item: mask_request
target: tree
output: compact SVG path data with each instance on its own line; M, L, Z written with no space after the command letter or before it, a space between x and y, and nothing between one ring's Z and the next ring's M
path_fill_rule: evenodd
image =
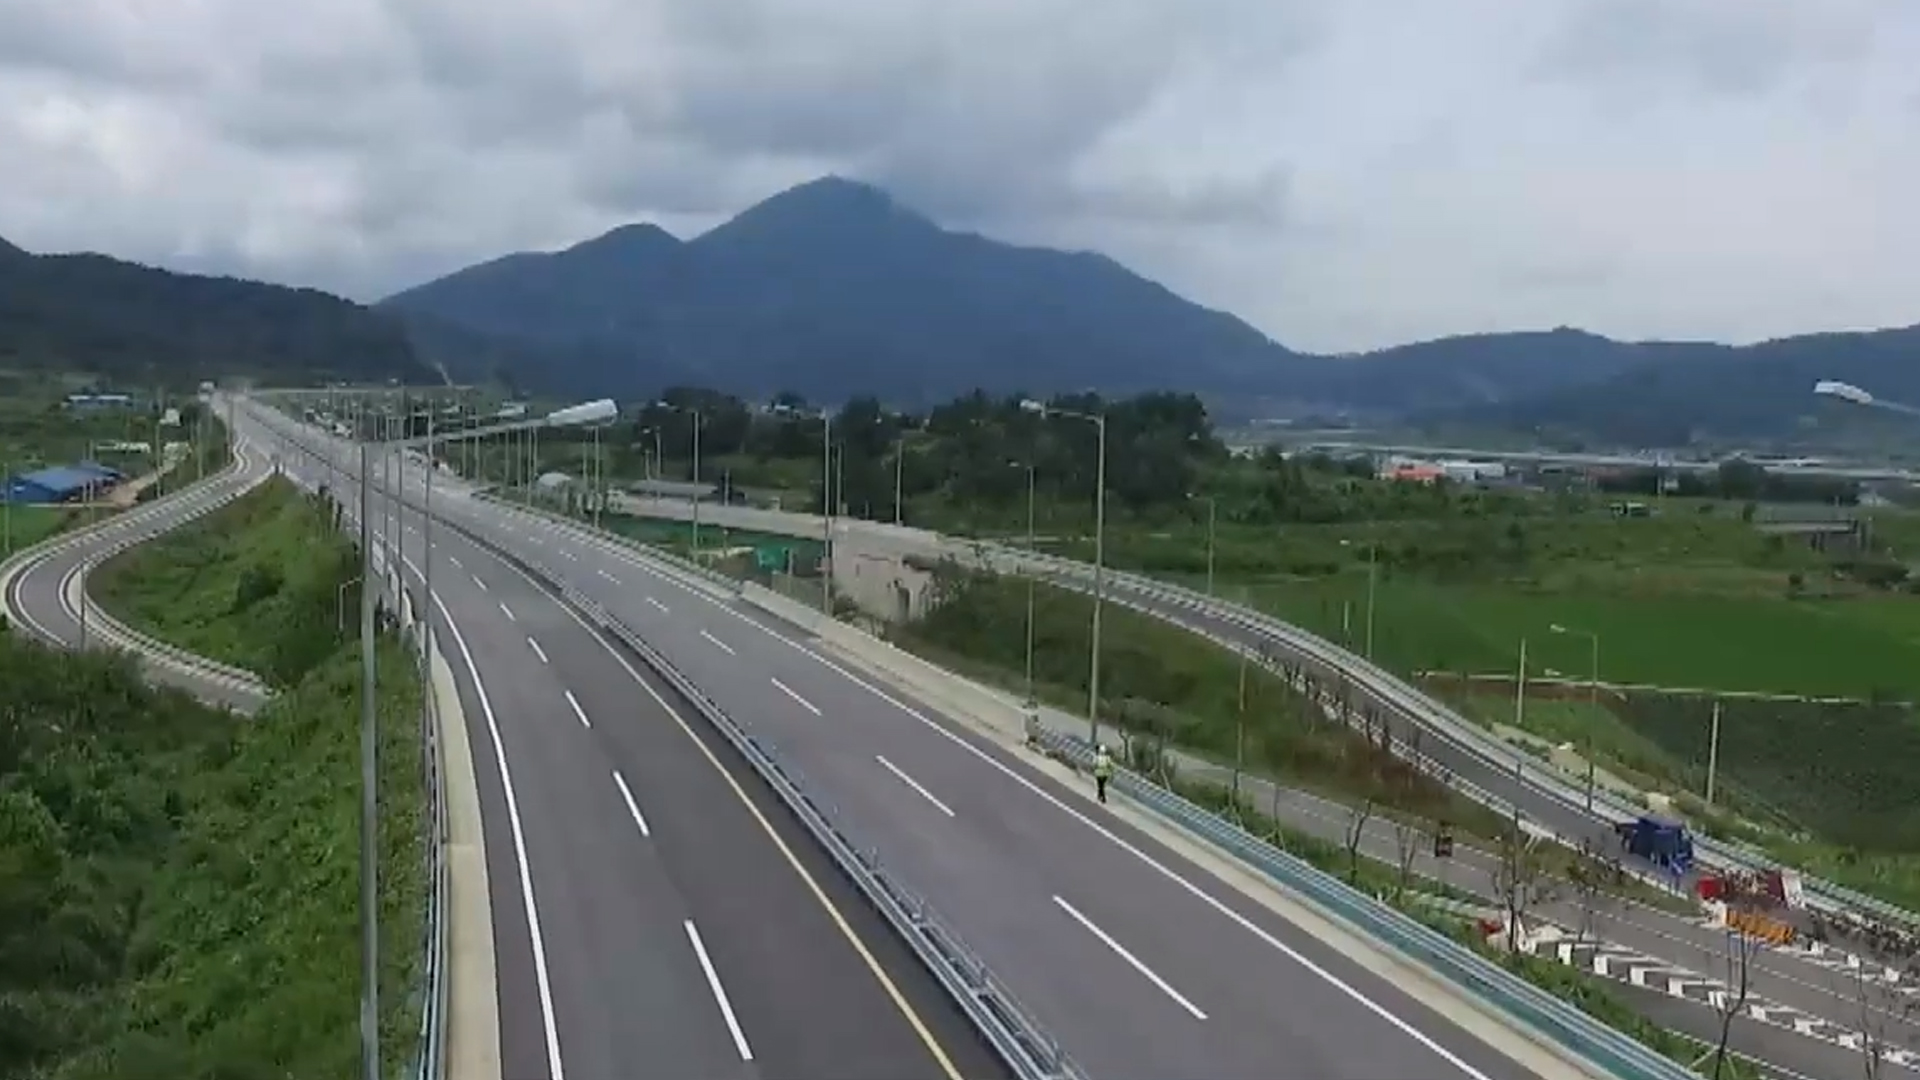
M1375 812L1376 807L1374 799L1370 796L1350 809L1345 835L1345 846L1348 863L1348 883L1356 886L1358 879L1359 846L1364 836L1366 827Z
M1864 1080L1879 1080L1884 1075L1885 1053L1897 1045L1890 1035L1895 1028L1906 1025L1912 1018L1917 1004L1899 984L1881 977L1880 964L1863 963L1853 970L1855 996L1859 1011L1859 1030Z
M1725 987L1713 1000L1720 1022L1719 1035L1713 1058L1712 1080L1722 1080L1728 1061L1732 1023L1744 1011L1749 994L1751 962L1763 946L1761 939L1729 927L1725 934Z
M1507 947L1511 951L1518 952L1521 922L1535 904L1549 898L1552 893L1537 839L1523 830L1517 808L1509 828L1503 833L1497 853L1498 861L1492 873L1492 886L1506 916Z
M1579 923L1575 930L1575 943L1579 944L1592 936L1600 911L1614 896L1608 886L1617 885L1623 875L1617 855L1603 855L1590 840L1582 840L1578 854L1569 871L1568 877L1579 912Z
M1426 842L1427 831L1422 822L1416 819L1395 819L1393 823L1397 876L1397 898L1403 898L1411 889L1415 858Z

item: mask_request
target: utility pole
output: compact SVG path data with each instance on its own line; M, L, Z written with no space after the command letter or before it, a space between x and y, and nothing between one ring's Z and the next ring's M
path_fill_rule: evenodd
M822 503L824 543L823 554L823 584L824 610L830 618L834 609L833 558L833 494L831 490L832 468L831 439L832 413L823 411L823 440Z
M1711 714L1709 752L1705 790L1705 802L1710 808L1714 802L1715 783L1717 768L1717 759L1722 713L1722 704L1717 698L1713 704Z
M379 1064L378 999L378 867L376 854L378 830L376 692L374 605L375 578L372 556L369 443L363 439L360 446L360 524L362 559L360 638L362 677L360 720L362 784L360 827L360 915L362 976L361 1023L363 1080L382 1080Z

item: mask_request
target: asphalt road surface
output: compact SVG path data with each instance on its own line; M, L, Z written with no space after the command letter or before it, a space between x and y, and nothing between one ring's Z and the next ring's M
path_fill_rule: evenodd
M441 650L455 673L476 756L495 929L503 1068L507 1080L588 1080L624 1076L845 1078L851 1080L996 1077L1006 1074L963 1016L745 765L675 697L520 574L450 530L437 532L433 582ZM409 576L418 582L425 568L422 522L403 513L393 534Z
M1726 978L1727 950L1725 930L1705 926L1701 920L1637 905L1608 905L1595 921L1594 932L1607 940L1669 960L1710 977ZM1428 738L1420 748L1454 776L1515 802L1531 820L1565 837L1590 839L1602 850L1617 850L1617 841L1604 810L1591 815L1563 803L1445 738ZM1814 963L1799 953L1769 950L1752 959L1751 992L1855 1029L1862 1024L1862 998L1851 975ZM1267 642L1260 631L1169 601L1109 578L1110 599L1122 597L1168 622L1257 649ZM869 547L877 554L894 559L907 552L936 553L941 539L923 531L842 521L837 543ZM703 517L761 530L811 536L820 534L818 518L733 507L704 507ZM1741 1035L1742 1044L1761 1056L1796 1059L1804 1036L1756 1025ZM1872 1007L1874 1025L1884 1028L1897 1045L1920 1045L1920 1016ZM686 517L686 504L662 500L641 500L648 509L670 517ZM1355 705L1373 704L1396 716L1397 707L1378 701L1355 685Z
M932 903L1086 1069L1101 1080L1177 1076L1267 1080L1276 1075L1309 1075L1328 1080L1376 1080L1384 1076L1512 1078L1528 1075L1521 1067L1393 985L1063 788L948 718L885 692L811 651L800 633L657 573L630 553L442 486L434 510L571 582L639 633L749 730L776 747L850 830ZM620 723L633 732L668 726L629 674L602 666L568 675L566 687L609 710L592 731ZM536 604L528 589L504 595L499 563L450 538L437 539L436 588L450 594L463 574L494 603ZM514 607L513 631L494 626L501 639L483 670L525 684L560 663L542 642L550 662L509 659L523 614ZM568 722L561 706L540 721L545 738L560 740ZM746 838L707 839L731 861ZM798 908L776 916L783 934L797 934ZM592 655L586 642L573 641L569 656Z

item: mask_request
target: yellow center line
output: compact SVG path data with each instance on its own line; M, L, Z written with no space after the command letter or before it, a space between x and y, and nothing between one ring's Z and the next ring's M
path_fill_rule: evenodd
M635 682L672 718L729 787L800 879L909 1025L948 1080L965 1080L930 1028L848 920L732 774L682 716L649 683L565 602L555 599L556 604L611 655ZM542 592L548 591L504 559L503 563Z

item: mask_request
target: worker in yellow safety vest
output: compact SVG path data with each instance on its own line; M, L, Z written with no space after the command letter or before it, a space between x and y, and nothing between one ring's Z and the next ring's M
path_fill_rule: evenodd
M1098 801L1103 804L1107 802L1106 792L1114 771L1114 762L1107 748L1103 745L1096 747L1092 771L1096 786L1096 796Z

